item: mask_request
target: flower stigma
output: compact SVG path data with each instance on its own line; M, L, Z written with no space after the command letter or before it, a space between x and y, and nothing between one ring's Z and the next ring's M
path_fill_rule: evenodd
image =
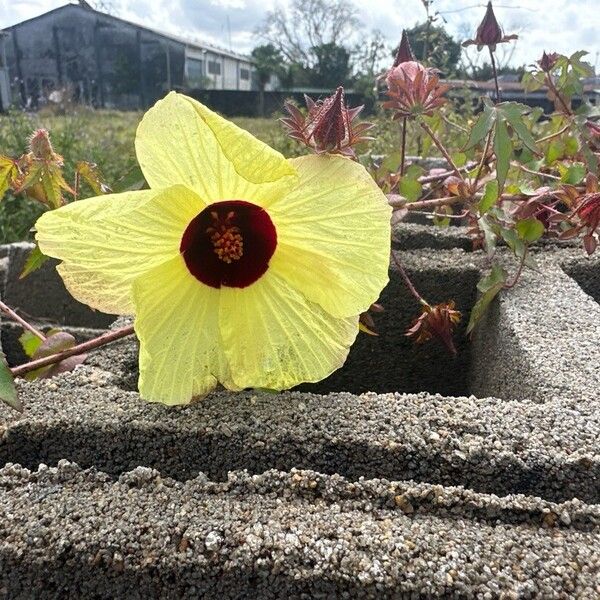
M189 272L202 283L215 288L223 286L241 288L249 286L265 274L277 245L277 235L275 227L269 215L262 207L243 200L226 200L211 204L194 217L188 225L181 240L180 249Z
M228 213L224 220L219 217L217 211L210 211L214 221L214 225L208 228L207 231L213 244L215 253L220 259L226 263L230 263L234 260L239 260L243 254L243 239L239 227L230 224L235 214L232 210Z

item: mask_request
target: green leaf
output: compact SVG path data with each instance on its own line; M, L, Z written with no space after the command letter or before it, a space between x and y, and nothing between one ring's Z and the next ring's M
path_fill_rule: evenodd
M18 170L14 160L6 156L0 155L0 201L6 192L14 183L18 174Z
M485 214L497 201L499 196L499 186L497 180L492 180L487 182L485 188L483 196L478 205L479 211L481 215Z
M146 186L146 182L140 167L136 164L122 177L119 179L113 187L113 192L134 191L142 189Z
M400 181L398 187L400 195L406 198L409 202L413 202L419 199L421 195L422 191L422 184L417 181L416 179L412 179L405 176Z
M557 160L563 157L565 153L565 146L562 140L552 140L546 149L545 158L546 164L551 165Z
M23 407L18 396L13 376L7 363L5 355L0 352L0 400L12 408L18 411L22 411Z
M483 111L476 122L471 131L469 139L465 148L467 150L473 147L482 141L489 133L492 129L496 120L497 114L493 107L486 104Z
M504 121L500 119L496 123L494 141L493 145L497 160L496 163L496 168L499 193L501 193L510 167L510 162L512 154L512 144L509 136L507 127Z
M493 265L491 272L478 283L477 287L481 294L471 312L469 323L467 329L467 334L471 333L486 311L490 303L503 288L508 276L506 271L498 265Z
M515 226L517 232L521 239L531 244L541 238L545 231L544 223L533 217L523 219L518 221Z
M534 153L538 152L536 145L535 140L523 120L523 115L529 113L531 109L527 106L516 102L507 102L498 105L497 109L504 119L511 125L517 136L523 143L528 148Z
M463 167L467 162L467 156L465 153L461 152L456 152L458 153L454 153L451 157L458 168Z
M100 195L106 194L111 192L110 187L104 183L103 179L96 164L84 161L81 161L76 164L76 173L85 180L95 194Z
M38 270L43 264L49 260L49 257L43 254L39 248L40 247L36 244L27 257L22 271L18 279L23 279L33 272Z
M20 337L19 336L19 341L24 352L30 359L38 349L42 343L42 339L26 329Z
M586 168L584 164L579 162L575 162L566 168L562 165L559 166L559 170L561 174L561 182L572 185L577 185L582 182L586 174Z

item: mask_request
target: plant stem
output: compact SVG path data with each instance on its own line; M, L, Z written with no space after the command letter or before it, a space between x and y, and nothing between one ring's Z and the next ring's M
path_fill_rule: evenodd
M516 161L511 161L511 165L515 166L523 171L528 173L534 175L538 176L542 178L547 178L559 181L561 181L560 177L554 175L533 170L528 168L521 164Z
M415 298L420 304L428 306L428 304L416 289L405 270L402 264L401 264L394 251L392 249L391 254L392 258L407 287L409 291Z
M442 173L434 175L422 176L418 178L419 183L425 184L426 183L430 183L445 179L449 176L455 173L455 170L447 171ZM468 171L477 166L478 162L471 162L460 168L459 169L461 172Z
M443 145L439 140L433 131L424 121L420 121L420 125L428 135L429 135L436 146L440 151L446 160L452 168L453 172L464 182L464 178L462 174Z
M471 189L474 194L477 190L477 188L482 172L483 168L487 161L487 156L491 142L492 136L492 129L488 134L485 146L478 169L474 182Z
M570 122L557 132L548 135L535 141L536 146L537 145L544 142L552 139L559 136L568 130L571 126L571 122Z
M45 366L57 363L69 357L85 353L89 351L120 339L127 336L134 334L134 327L132 325L104 333L96 338L87 341L62 352L25 363L11 369L11 373L16 377Z
M43 341L46 341L46 336L32 325L26 321L21 317L12 309L7 305L0 301L0 311L4 313L24 328Z
M405 116L401 121L401 154L400 173L400 177L404 176L405 170L406 143L407 127L407 119Z
M491 60L492 71L495 84L496 98L496 103L500 103L501 100L499 88L497 72L494 53L489 45L488 47L489 51Z
M514 287L520 278L524 267L528 252L528 248L525 247L518 269L513 279L510 283L506 283L503 287L503 289L510 289Z
M554 83L550 74L551 73L546 73L546 82L550 90L551 90L555 97L562 106L565 114L572 117L572 112L559 92Z

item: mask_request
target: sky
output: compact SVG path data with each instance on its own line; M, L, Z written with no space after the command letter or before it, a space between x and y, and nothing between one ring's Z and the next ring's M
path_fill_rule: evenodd
M500 60L511 65L531 64L541 56L543 50L570 54L583 48L589 52L588 60L600 72L600 0L497 0L494 4L496 14L506 33L519 33L520 39L515 43L502 45ZM264 19L267 12L277 4L285 5L287 0L89 0L91 4L108 6L113 13L123 18L180 35L184 35L228 48L241 52L248 52L262 41L254 32ZM378 28L388 40L391 46L397 44L402 30L424 20L425 13L421 0L355 0L362 26L357 36ZM438 13L438 20L458 41L472 36L485 11L485 2L481 0L433 0L432 11ZM0 28L31 18L66 3L65 0L0 0ZM470 51L474 58L478 54L473 47Z

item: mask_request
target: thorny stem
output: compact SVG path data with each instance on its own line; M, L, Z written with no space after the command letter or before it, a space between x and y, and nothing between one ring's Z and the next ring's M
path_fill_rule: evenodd
M551 75L547 71L545 79L549 89L551 90L555 97L562 106L565 114L570 116L573 114L567 105L561 94L560 94L553 81Z
M419 303L425 306L429 305L426 300L422 297L416 289L405 270L402 264L401 264L394 251L392 249L391 254L392 258L407 287L410 292L416 299Z
M420 121L420 125L428 135L429 135L436 146L440 151L446 160L450 165L454 173L464 182L464 178L461 172L454 162L444 146L439 140L436 135L433 131L424 121Z
M408 118L404 117L401 122L401 155L400 172L400 176L404 176L405 170L406 143L407 129L407 119Z
M91 350L115 341L127 336L134 334L134 327L131 325L105 333L93 339L80 344L59 353L25 363L11 369L11 373L15 377L19 376L40 368L57 363L69 357L85 353Z
M3 312L13 320L21 325L24 329L29 331L41 340L44 341L46 340L46 336L32 325L26 321L21 317L12 309L7 305L0 301L0 311Z
M475 193L483 170L483 168L487 161L487 156L491 142L492 136L492 130L488 134L485 146L478 169L472 188L473 193Z
M496 103L500 103L501 100L499 88L498 79L495 60L494 53L492 50L491 46L488 46L489 51L491 60L492 71L495 84L496 98Z

